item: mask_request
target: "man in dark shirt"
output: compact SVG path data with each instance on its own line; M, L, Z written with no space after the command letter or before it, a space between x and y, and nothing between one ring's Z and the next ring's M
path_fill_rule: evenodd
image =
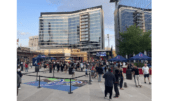
M138 70L137 66L133 66L135 67L132 69L133 74L135 78L135 84L137 88L139 84L140 88L142 86L140 82L139 75L139 68Z
M114 90L116 94L115 94L114 98L118 98L119 96L119 92L118 87L119 75L120 77L119 72L120 72L118 68L116 67L115 73L115 77L116 81L114 83Z
M105 78L105 97L103 98L106 98L108 92L109 94L110 92L109 100L111 100L112 93L113 85L116 80L114 74L111 73L111 69L109 69L108 72L103 75L103 78Z

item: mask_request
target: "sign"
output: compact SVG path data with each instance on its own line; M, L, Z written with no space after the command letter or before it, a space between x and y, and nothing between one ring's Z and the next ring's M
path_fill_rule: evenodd
M65 56L71 56L71 54L69 53L65 53Z
M38 66L38 64L40 59L36 58L33 58L33 66Z
M106 52L97 52L96 56L106 56Z

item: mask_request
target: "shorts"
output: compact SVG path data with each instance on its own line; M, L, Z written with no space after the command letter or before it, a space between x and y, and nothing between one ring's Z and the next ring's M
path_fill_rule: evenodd
M144 74L144 78L149 77L149 74Z

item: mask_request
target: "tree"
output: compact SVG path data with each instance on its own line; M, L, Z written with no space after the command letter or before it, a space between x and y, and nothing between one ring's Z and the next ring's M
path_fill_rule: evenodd
M119 41L118 39L119 45L116 46L119 48L119 52L118 54L122 55L131 54L135 53L136 54L140 52L143 52L145 50L150 50L151 48L151 31L143 32L143 30L138 27L135 26L137 25L134 25L130 26L128 29L127 27L127 31L123 32L120 33L120 38Z

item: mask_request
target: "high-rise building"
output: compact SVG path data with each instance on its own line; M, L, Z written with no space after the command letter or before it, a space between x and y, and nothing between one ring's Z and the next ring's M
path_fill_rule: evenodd
M90 49L104 49L104 13L102 9L102 6L98 6L90 8L89 8L71 12L42 12L40 17L39 18L39 46L41 49L45 49L64 48L78 48L82 51L87 51Z
M145 31L151 30L151 9L145 9L133 7L121 5L118 5L116 9L115 10L114 14L115 30L115 49L117 54L119 51L118 47L116 46L120 43L117 41L121 39L121 37L119 36L119 32L125 32L129 26L134 25L134 24L139 27Z
M38 50L39 49L38 44L39 36L30 36L29 39L29 48L32 50Z

